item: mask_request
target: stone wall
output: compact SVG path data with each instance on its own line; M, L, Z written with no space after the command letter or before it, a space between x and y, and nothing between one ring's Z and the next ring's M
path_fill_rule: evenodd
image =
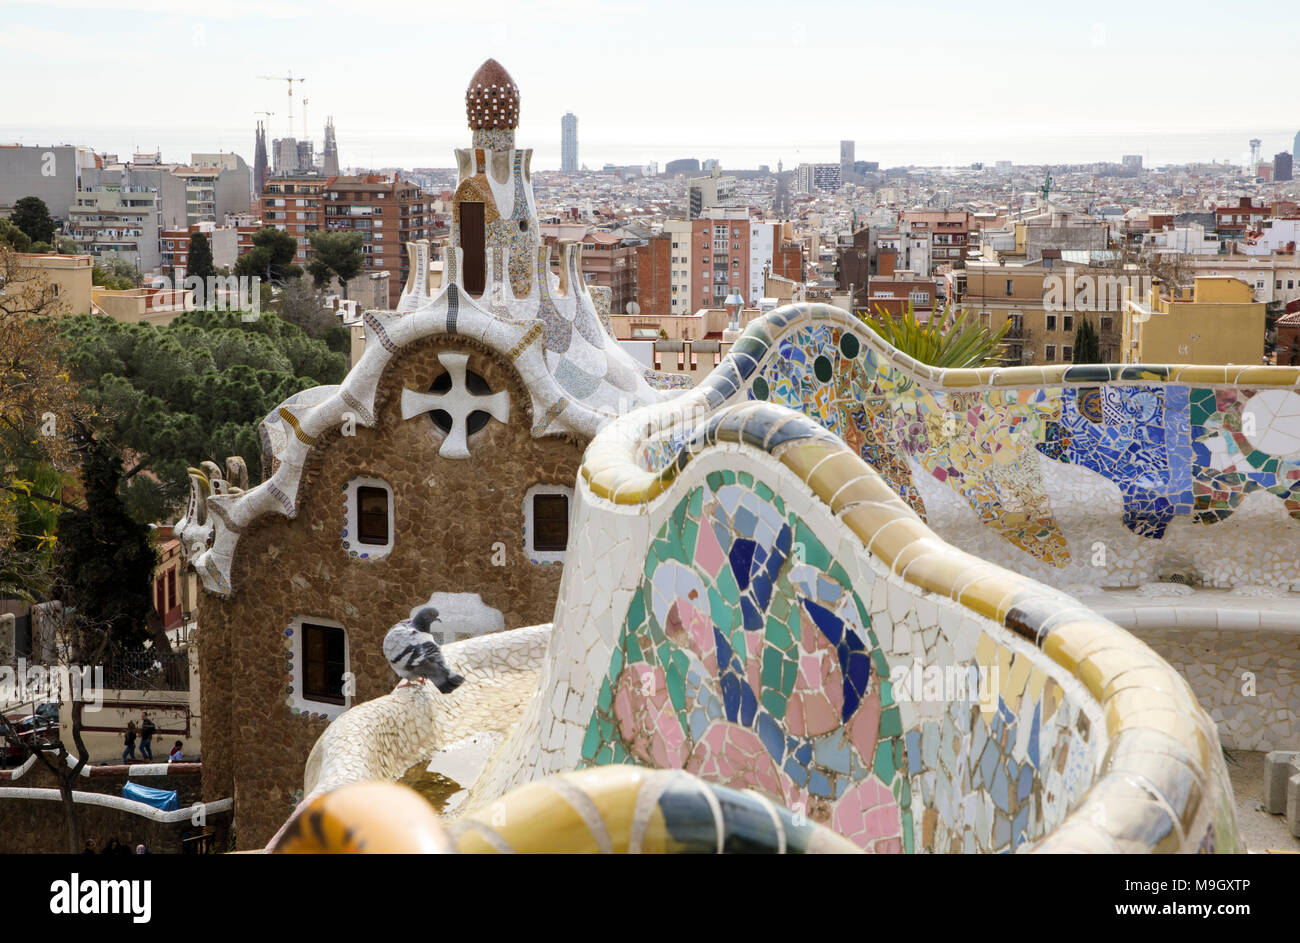
M68 850L67 821L61 801L52 799L29 798L29 789L58 789L58 779L38 762L15 782L0 785L0 854L29 853L62 853ZM188 814L177 822L159 822L147 815L121 809L88 804L78 802L78 816L83 838L93 839L101 851L113 837L133 847L144 842L154 853L180 853L182 835L196 830ZM128 779L140 785L177 791L181 809L187 809L200 799L201 777L197 768L192 773L162 776L128 775L116 772L106 775L78 776L73 784L74 792L119 797ZM216 830L214 849L225 850L231 817L228 812L207 812L206 824Z
M378 386L376 428L357 425L353 437L336 432L319 437L304 472L296 519L269 515L256 520L240 537L232 574L233 596L223 599L207 593L201 601L199 650L203 684L205 799L234 796L241 848L262 847L294 808L308 751L327 725L324 718L295 712L290 704L286 628L296 615L332 619L346 627L351 669L357 679L353 704L389 692L395 679L380 650L387 629L435 592L475 593L503 614L506 627L549 621L555 604L562 567L531 563L524 550L524 493L538 482L573 487L584 443L561 437L533 438L531 399L515 370L485 347L463 337L442 335L410 343L394 357ZM427 416L401 419L401 390L424 392L442 371L436 354L448 350L468 352L468 369L480 375L494 391L510 391L509 423L493 421L469 439L470 460L448 460L437 454L444 437ZM393 489L395 529L393 550L385 558L363 561L343 548L344 490L350 478L360 475L382 479Z
M0 796L0 854L63 853L68 850L67 822L61 802L44 799L7 799ZM154 853L181 853L182 836L196 830L187 818L180 822L159 822L147 817L114 808L79 804L78 815L83 839L93 839L100 850L114 837L133 848L142 842ZM231 817L229 812L209 814L207 824L215 830L212 850L226 850Z

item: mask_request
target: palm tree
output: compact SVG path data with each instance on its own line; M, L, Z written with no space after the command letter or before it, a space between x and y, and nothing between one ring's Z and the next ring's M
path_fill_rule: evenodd
M940 368L974 368L999 365L1003 355L1003 340L1011 325L1010 318L995 333L973 321L971 311L962 312L945 331L944 325L952 319L953 313L949 307L935 312L924 326L917 321L913 306L910 300L901 316L896 318L882 306L877 305L876 312L863 315L861 320L886 342L920 362Z

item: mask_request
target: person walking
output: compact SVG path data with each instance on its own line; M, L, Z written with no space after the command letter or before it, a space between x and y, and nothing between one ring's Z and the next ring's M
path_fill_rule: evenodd
M151 742L153 736L156 731L156 726L149 715L144 714L142 724L140 736L140 749L141 757L148 762L152 762L153 757L152 755Z
M135 750L135 746L137 735L135 721L130 721L127 727L124 740L123 763L125 764L136 761Z

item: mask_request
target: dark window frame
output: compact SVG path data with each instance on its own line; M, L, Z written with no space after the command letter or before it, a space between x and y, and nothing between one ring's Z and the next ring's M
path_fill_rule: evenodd
M540 492L532 495L531 518L532 522L530 551L542 553L562 553L566 551L569 535L570 495L562 492ZM554 506L563 501L563 516L557 514ZM558 536L551 528L562 527L562 537ZM539 504L551 504L550 510L543 510Z
M305 620L300 623L302 663L300 677L302 699L337 705L346 705L346 698L343 693L344 675L347 668L347 649L346 630L338 626L309 622ZM337 667L337 685L331 685L329 678L333 667ZM314 639L322 638L320 653L315 652ZM315 677L318 671L323 672L323 676Z
M388 546L391 542L390 518L391 514L391 494L387 488L374 485L359 485L355 490L356 541L367 546ZM368 530L368 525L372 526L380 519L380 514L374 511L363 511L363 498L382 496L383 500L382 527L382 539L375 536L376 531Z

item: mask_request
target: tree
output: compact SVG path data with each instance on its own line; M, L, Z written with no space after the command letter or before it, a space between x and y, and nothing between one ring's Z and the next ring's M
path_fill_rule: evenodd
M139 649L148 638L147 617L152 607L152 583L158 558L149 538L149 528L131 519L118 489L123 477L122 456L101 436L93 436L84 425L75 432L81 452L81 476L85 506L66 509L58 518L56 558L62 574L60 597L72 615L71 651L75 662L86 664L85 656L99 649L100 634L107 634L113 645L122 649Z
M128 278L119 277L113 274L110 269L95 263L92 268L92 286L103 287L114 290L125 290L135 287L134 282Z
M1072 353L1072 363L1077 364L1094 364L1103 362L1101 356L1099 336L1088 318L1081 316L1075 332Z
M364 257L362 252L363 238L362 232L339 230L335 231L318 231L311 233L309 237L313 258L308 267L317 288L323 288L332 277L337 277L341 283L343 298L348 298L348 282L363 271Z
M346 371L346 358L269 311L246 323L237 312L198 310L186 312L165 327L124 323L85 315L61 320L60 333L69 342L73 376L83 385L85 399L109 419L112 438L130 453L123 496L134 518L144 521L163 521L180 508L189 495L187 468L200 458L240 454L247 458L257 480L260 422L287 397L306 388L340 382Z
M896 318L882 306L877 306L877 314L865 314L862 319L868 327L897 349L923 363L942 368L972 368L996 365L1001 362L1004 337L1011 325L1009 318L996 333L970 320L972 312L964 312L953 321L953 312L947 309L933 312L927 323L922 326L916 319L913 305L909 302L901 317ZM951 321L951 326L944 328Z
M252 236L253 249L236 261L235 274L243 277L259 276L274 284L283 284L285 280L301 274L301 267L293 263L297 248L297 239L287 232L267 225Z
M20 198L15 204L13 211L10 215L10 220L34 242L43 242L49 244L53 242L57 226L43 200L34 196Z
M275 308L281 319L302 329L309 337L324 340L331 350L346 352L350 341L348 330L341 324L338 314L325 305L324 299L313 283L304 277L287 280L275 300Z
M56 241L56 251L60 254L70 255L81 254L81 249L76 241L68 237L59 236Z
M211 246L207 236L202 233L195 233L190 238L189 244L187 276L196 276L205 280L215 275Z
M44 272L22 264L19 255L6 245L0 245L0 384L0 591L30 601L42 598L48 589L47 566L53 527L47 511L63 506L61 475L75 467L75 456L65 433L76 421L87 422L94 417L89 405L78 398L78 387L71 379L63 359L67 345L60 339L54 319L65 310Z
M29 252L32 244L31 238L9 219L0 218L0 245L7 246L16 252L23 253Z
M121 475L121 456L101 437L95 437L83 423L75 423L69 436L80 456L84 506L70 505L57 517L57 547L51 569L55 576L56 605L45 607L40 621L42 634L51 633L54 665L44 665L48 673L59 668L103 666L120 653L141 649L148 635L153 579L157 559L147 528L131 520L118 492ZM75 681L62 691L45 693L48 700L69 700L75 759L61 736L50 742L38 742L35 730L28 741L19 736L11 723L0 714L0 734L22 745L29 756L35 757L58 782L68 828L68 851L74 853L81 848L80 822L72 789L90 757L83 738L83 702L86 691Z

